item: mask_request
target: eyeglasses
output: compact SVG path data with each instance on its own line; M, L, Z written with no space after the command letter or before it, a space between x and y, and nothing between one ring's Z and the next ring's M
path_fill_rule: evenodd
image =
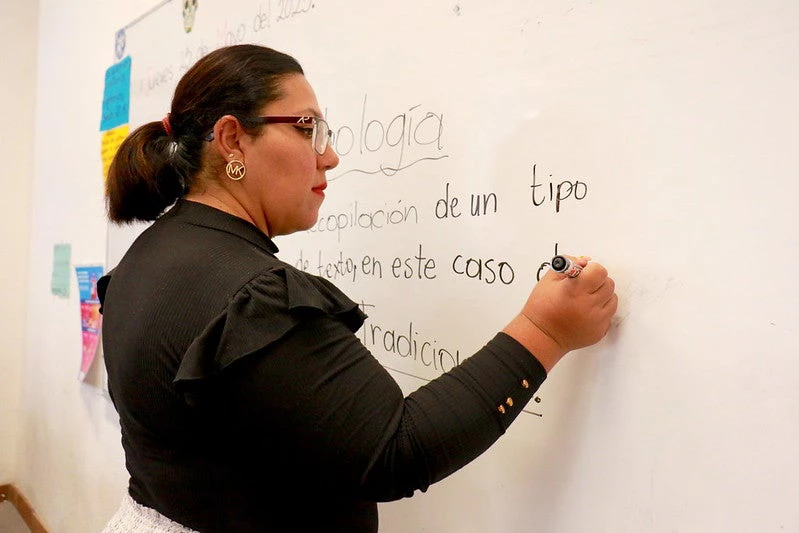
M334 134L324 119L313 116L260 116L243 119L242 122L253 124L281 124L279 123L291 124L300 129L309 131L311 136L311 141L315 151L320 155L324 155L327 148L333 141ZM214 135L211 131L204 139L210 141L214 139Z

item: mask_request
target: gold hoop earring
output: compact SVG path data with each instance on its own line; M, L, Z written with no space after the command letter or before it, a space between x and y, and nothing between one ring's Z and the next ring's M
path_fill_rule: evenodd
M243 162L236 159L233 159L226 164L225 170L227 177L232 180L237 181L241 180L245 176L246 172L246 168Z

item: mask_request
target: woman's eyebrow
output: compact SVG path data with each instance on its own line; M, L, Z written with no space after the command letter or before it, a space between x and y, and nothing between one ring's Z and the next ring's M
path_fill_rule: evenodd
M320 111L316 109L309 107L299 111L298 114L305 116L311 116L322 119L323 117Z

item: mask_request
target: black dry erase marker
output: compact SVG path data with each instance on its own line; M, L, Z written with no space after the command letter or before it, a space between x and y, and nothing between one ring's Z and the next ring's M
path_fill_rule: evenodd
M562 273L569 277L573 278L579 276L583 268L569 259L560 255L556 255L551 261L551 267L555 272Z

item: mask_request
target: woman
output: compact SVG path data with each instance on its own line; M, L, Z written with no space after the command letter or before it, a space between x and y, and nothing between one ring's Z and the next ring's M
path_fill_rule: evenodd
M163 121L143 125L123 143L110 169L107 187L109 216L112 221L155 220L100 285L104 317L103 338L110 392L119 415L130 483L128 496L107 530L132 531L136 522L147 530L220 532L315 531L377 532L377 502L407 497L459 469L488 448L517 416L555 364L567 351L595 343L605 335L617 304L613 283L602 266L579 259L585 271L575 280L549 273L536 285L521 313L466 362L405 398L399 387L353 334L366 318L357 305L326 280L297 270L278 259L272 238L313 227L325 193L325 172L339 164L317 101L296 60L263 46L240 45L213 51L187 72L176 88L171 110Z

